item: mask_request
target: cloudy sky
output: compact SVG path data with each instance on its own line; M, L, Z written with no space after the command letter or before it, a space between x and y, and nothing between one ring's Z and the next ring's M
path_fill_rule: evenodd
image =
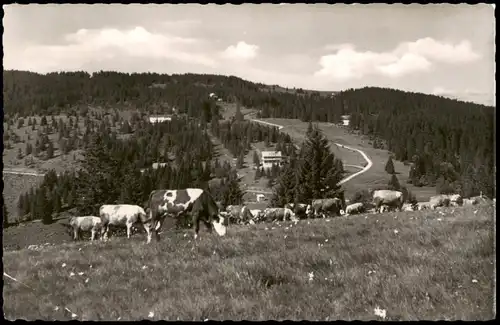
M494 101L494 9L489 5L327 5L323 4L297 5L246 4L242 5L116 5L4 5L3 65L5 69L29 70L43 73L66 70L142 72L175 73L208 73L234 75L253 81L292 87L331 91L368 86L378 86L443 95L492 105Z

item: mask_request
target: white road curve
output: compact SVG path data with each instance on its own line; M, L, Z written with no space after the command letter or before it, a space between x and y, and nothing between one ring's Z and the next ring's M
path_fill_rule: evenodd
M25 172L21 172L13 171L3 170L3 173L6 174L21 175L36 176L41 177L45 176L45 174L35 173Z
M352 174L341 180L337 185L341 185L354 178L364 173L370 169L372 167L373 163L371 159L361 150L344 145L337 143L334 142L334 144L342 148L348 149L349 150L356 151L362 155L365 160L366 160L367 164L363 169L356 173ZM284 127L282 126L277 124L259 120L255 119L250 120L259 123L270 125L276 127L280 130ZM358 166L352 165L348 165L352 167L356 167Z

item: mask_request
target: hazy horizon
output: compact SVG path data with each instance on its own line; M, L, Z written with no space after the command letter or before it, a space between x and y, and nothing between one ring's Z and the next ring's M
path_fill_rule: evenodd
M161 74L181 74L185 73L231 75L253 82L292 88L334 92L351 88L382 87L444 96L493 106L495 93L494 11L491 5L387 5L383 4L361 5L328 5L324 4L278 5L267 4L221 5L80 5L4 5L4 70L21 70L43 73L63 71L80 71L153 72Z

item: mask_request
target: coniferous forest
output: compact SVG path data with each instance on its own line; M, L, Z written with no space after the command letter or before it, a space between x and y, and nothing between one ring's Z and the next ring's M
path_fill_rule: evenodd
M327 94L299 89L284 89L251 82L232 76L188 74L172 75L102 72L91 74L80 72L51 73L44 75L23 71L4 71L4 118L10 128L28 121L29 117L67 114L86 121L85 132L78 132L56 120L45 121L46 127L60 133L65 145L83 150L82 169L58 175L49 172L40 187L20 196L18 209L35 220L73 206L83 213L95 212L96 205L107 203L143 204L153 188L207 187L217 183L212 195L226 204L238 204L242 198L235 171L227 164L221 163L214 155L209 133L219 138L225 147L237 158L248 151L252 142L265 141L279 144L288 156L297 156L281 172L277 182L275 203L305 200L320 195L318 186L309 185L327 178L327 185L340 178L339 163L322 148L321 134L314 129L301 153L295 153L290 138L274 128L254 124L237 117L231 121L220 121L220 108L214 100L209 99L209 93L215 93L228 102L237 102L244 107L258 109L257 117L296 118L306 121L340 122L342 115L350 114L350 128L373 139L374 146L391 150L395 159L411 163L410 180L415 186L434 186L468 196L480 194L495 198L494 126L495 108L436 96L390 89L369 87ZM124 122L118 131L110 128L112 116L90 120L88 106L119 110L133 109L139 112L135 117ZM172 114L176 116L169 122L151 125L144 118L149 114ZM44 151L50 157L51 145L41 133L39 137L40 145L25 151ZM329 166L318 171L302 162L312 155ZM166 166L151 170L151 163L165 160ZM297 182L305 188L288 191ZM332 187L327 191L338 193L339 189ZM209 182L215 178L222 182Z

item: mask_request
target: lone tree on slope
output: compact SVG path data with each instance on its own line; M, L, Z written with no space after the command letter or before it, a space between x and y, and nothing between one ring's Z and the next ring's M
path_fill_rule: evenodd
M391 155L388 159L388 160L385 166L385 170L387 173L392 175L395 174L395 170Z

